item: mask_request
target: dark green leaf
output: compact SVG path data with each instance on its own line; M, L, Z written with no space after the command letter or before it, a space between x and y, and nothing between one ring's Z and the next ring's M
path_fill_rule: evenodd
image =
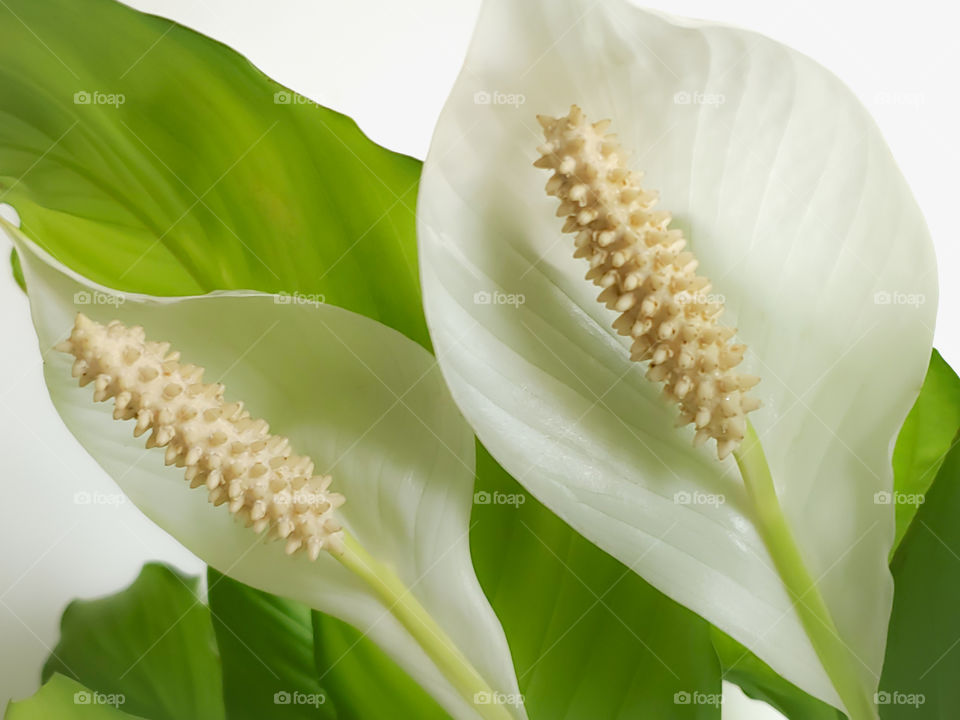
M74 678L90 689L103 693L125 695L125 711L156 720L214 720L225 717L221 697L221 674L208 610L198 597L199 579L187 577L163 565L153 563L145 565L136 581L124 591L99 599L74 601L66 608L61 621L61 640L43 668L44 681L59 673Z
M446 720L450 717L393 660L354 628L330 616L313 612L316 655L316 665L322 684L328 689L338 709L338 715L341 720L395 720L399 718L415 718L419 720Z
M554 720L653 718L720 718L721 672L711 644L709 624L645 583L640 577L576 533L527 493L480 447L478 458L478 495L472 519L471 549L481 582L505 629L530 717Z
M4 715L5 720L136 720L135 716L123 712L117 708L125 706L121 697L93 692L71 679L56 673L30 698L17 702L9 702Z
M891 555L900 543L917 510L919 500L924 497L960 430L960 378L934 349L922 389L902 428L897 440L893 457L895 493L889 499L895 503L896 523L896 539Z
M223 664L223 692L228 720L259 720L266 717L276 720L315 720L338 717L319 683L313 661L313 630L310 620L310 611L302 605L249 587L209 568L207 572L211 613Z
M739 685L749 697L764 701L792 720L843 720L846 716L838 710L811 696L783 678L741 644L716 628L712 628L713 642L723 670L724 679Z
M960 700L960 534L960 446L956 446L947 456L895 555L891 566L895 583L895 592L884 667L880 685L881 716L885 720L949 720L956 718Z
M313 634L309 609L301 605L246 586L210 568L208 572L209 604L223 665L224 702L228 720L319 720L338 717L317 679L313 654Z

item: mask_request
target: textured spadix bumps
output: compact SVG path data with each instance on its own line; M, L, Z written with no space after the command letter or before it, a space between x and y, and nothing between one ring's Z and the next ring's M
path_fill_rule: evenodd
M614 135L605 134L609 121L589 124L579 107L574 106L565 118L538 117L546 138L535 166L556 171L546 185L546 192L562 200L556 215L567 218L562 231L576 234L574 257L588 259L590 267L585 277L603 289L597 300L621 314L612 324L619 334L632 337L631 360L648 362L647 378L664 384L664 396L680 405L679 426L696 423L695 445L714 437L720 460L736 449L745 436L746 414L760 406L759 401L745 394L760 378L734 373L747 347L729 343L736 331L717 323L724 307L708 295L711 287L707 279L696 274L697 261L688 250L681 231L669 228L670 213L652 210L658 195L640 187L641 174L629 171Z
M115 398L114 418L120 420L136 419L134 437L152 430L146 447L166 447L165 463L183 467L191 488L205 486L214 505L228 504L229 511L259 532L269 529L271 536L284 539L287 554L305 550L314 560L322 550L342 552L344 532L332 512L345 501L342 495L328 491L331 476L313 476L314 465L310 458L293 454L287 438L270 434L265 420L251 418L240 402L224 402L224 385L202 383L203 367L181 363L179 352L170 352L170 344L147 341L142 327L128 327L116 320L104 326L78 313L70 338L56 347L74 356L73 374L82 386L94 382L96 402Z

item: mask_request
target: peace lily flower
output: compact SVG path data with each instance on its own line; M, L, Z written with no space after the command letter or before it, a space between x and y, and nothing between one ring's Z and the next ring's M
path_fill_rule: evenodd
M431 355L413 341L374 320L318 301L300 303L258 292L219 292L199 297L163 298L123 293L95 284L63 266L2 219L0 225L13 238L22 263L51 398L68 428L144 513L212 567L257 588L301 602L352 623L386 651L455 718L525 718L522 704L483 704L495 692L517 699L519 692L504 634L474 575L468 548L468 524L473 492L474 438L450 398Z
M418 212L425 309L441 368L459 406L488 450L528 489L572 526L662 590L741 642L784 677L856 719L877 717L873 700L882 664L893 588L886 561L894 533L893 509L874 498L892 487L892 442L923 381L931 347L937 291L934 255L923 219L876 126L849 90L813 60L751 32L646 13L621 0L486 0L463 71L441 116L424 170Z

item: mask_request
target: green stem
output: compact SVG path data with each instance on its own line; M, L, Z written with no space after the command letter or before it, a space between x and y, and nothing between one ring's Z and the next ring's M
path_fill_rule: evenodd
M390 611L408 631L466 701L477 711L480 716L489 720L513 720L513 716L502 703L495 702L497 695L444 631L416 599L392 570L372 557L352 535L345 533L345 552L334 556L346 567L367 582L385 603Z
M805 630L821 662L844 705L851 720L874 720L878 717L874 702L865 689L856 668L856 659L841 639L816 582L808 570L779 503L769 467L757 434L748 421L745 439L740 448L734 453L748 494L753 503L759 531L793 602Z

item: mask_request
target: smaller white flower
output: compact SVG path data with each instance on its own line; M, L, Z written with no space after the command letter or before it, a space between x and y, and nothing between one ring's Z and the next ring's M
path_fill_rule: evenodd
M368 318L328 304L277 303L274 295L246 291L171 298L121 293L95 284L62 266L15 229L5 225L21 258L51 400L68 428L139 509L207 564L243 583L302 603L349 622L377 644L458 720L525 718L523 706L477 708L472 698L476 692L518 693L517 682L504 633L474 574L469 552L469 522L473 492L475 439L451 400L431 354L401 334Z

